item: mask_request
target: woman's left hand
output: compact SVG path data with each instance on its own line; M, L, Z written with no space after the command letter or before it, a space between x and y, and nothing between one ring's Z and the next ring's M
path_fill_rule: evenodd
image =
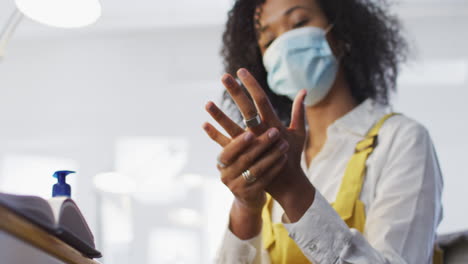
M299 219L312 202L315 190L306 177L300 166L301 155L303 150L306 135L305 122L305 110L303 102L306 95L305 90L300 91L293 102L291 121L289 127L284 126L276 114L267 96L262 88L251 74L245 69L240 69L237 73L239 78L242 82L253 100L252 102L242 88L231 75L225 74L221 80L237 105L243 116L246 120L254 118L258 114L261 119L261 124L247 129L258 135L270 128L275 126L280 132L281 136L289 143L288 160L284 169L266 189L283 207L291 220ZM228 117L213 103L209 102L206 107L207 112L226 130L226 132L233 138L244 132L244 130ZM210 137L223 147L230 142L229 138L216 130L212 130ZM304 194L311 191L312 200L308 201L302 197L303 206L299 205L293 196L299 193ZM288 212L286 207L299 208L298 212Z

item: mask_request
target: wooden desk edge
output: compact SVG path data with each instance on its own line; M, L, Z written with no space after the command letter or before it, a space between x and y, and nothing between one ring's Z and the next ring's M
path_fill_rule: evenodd
M100 263L84 256L78 251L56 237L52 235L20 216L8 209L0 205L0 230L3 230L12 235L39 249L64 262L71 264L98 264Z

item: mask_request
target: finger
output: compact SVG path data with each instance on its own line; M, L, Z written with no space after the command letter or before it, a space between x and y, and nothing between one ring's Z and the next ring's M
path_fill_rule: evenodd
M229 183L237 188L244 188L246 192L257 192L261 190L265 190L270 183L282 172L287 161L287 153L279 153L279 155L276 155L269 160L264 159L264 160L258 162L253 166L249 169L252 177L256 177L256 181L252 183L248 183L241 175ZM257 169L260 167L253 167L255 166L265 166L263 168ZM259 164L263 161L263 165Z
M233 77L229 74L224 74L222 78L222 82L233 99L239 108L242 114L245 119L250 119L256 116L257 110L252 102L242 88Z
M255 182L259 182L268 181L267 175L269 170L285 155L290 145L285 141L282 140L270 151L249 168L250 173L251 171L251 176L256 178ZM249 183L243 179L247 185L252 185Z
M227 180L231 180L238 177L244 171L249 168L253 164L273 146L279 139L279 130L275 128L271 128L255 140L251 147L242 153L240 153L235 161L230 164L232 165L225 168Z
M297 130L305 133L305 111L304 100L307 93L304 89L300 91L299 92L295 98L292 108L290 128L291 129Z
M231 140L231 139L227 137L220 132L213 126L209 123L205 122L202 127L209 137L223 147L229 144Z
M254 104L242 88L232 76L228 74L226 74L222 77L222 81L228 92L238 107L244 119L247 120L254 118L259 114ZM255 127L249 128L257 135L263 133L266 129L265 124L264 126L263 121L261 124Z
M233 121L220 109L212 102L208 102L205 107L206 111L217 121L232 138L236 137L244 132L244 130Z
M262 177L261 178L257 180L256 184L250 187L251 188L261 190L265 190L279 174L283 172L288 159L288 158L287 154L283 154L268 170L264 172Z
M276 114L268 98L268 97L263 89L259 84L253 75L246 69L242 68L238 70L237 74L239 78L242 82L248 91L254 101L255 104L261 115L263 120L270 126L275 126L277 127L283 124L282 123Z
M254 134L252 132L248 131L231 140L231 142L225 146L223 150L218 157L219 161L227 166L228 166L234 162L240 154L250 146L255 138Z

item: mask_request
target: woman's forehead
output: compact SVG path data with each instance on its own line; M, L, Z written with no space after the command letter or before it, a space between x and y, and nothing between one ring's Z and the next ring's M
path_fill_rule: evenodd
M315 9L317 6L316 0L266 0L257 10L257 17L258 21L262 26L267 25L276 21L287 15L296 9L301 7L309 9Z

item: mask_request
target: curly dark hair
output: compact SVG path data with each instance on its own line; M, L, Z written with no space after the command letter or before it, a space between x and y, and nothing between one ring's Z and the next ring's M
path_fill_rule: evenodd
M336 41L347 48L340 62L353 97L359 104L369 97L385 105L389 104L389 94L391 90L396 90L396 82L400 63L406 60L408 46L402 34L400 21L393 15L387 12L390 6L385 0L316 0L329 21L335 25L331 33ZM278 115L285 124L289 124L292 102L288 97L275 95L267 85L267 74L263 64L261 52L257 42L257 34L254 16L257 9L266 0L236 0L234 6L229 12L225 31L223 35L223 46L221 52L224 62L225 71L234 76L237 70L243 67L249 70L263 87ZM241 116L229 94L225 91L223 95L223 103L235 120L240 122Z

